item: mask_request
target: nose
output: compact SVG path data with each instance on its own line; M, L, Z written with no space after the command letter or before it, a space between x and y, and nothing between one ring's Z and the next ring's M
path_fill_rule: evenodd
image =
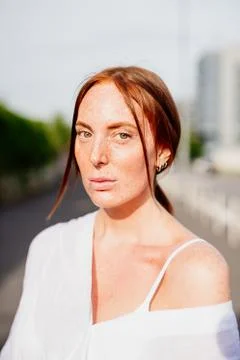
M93 142L90 156L90 160L95 167L99 167L100 166L108 163L109 159L109 151L107 141L106 139L100 139L98 138Z

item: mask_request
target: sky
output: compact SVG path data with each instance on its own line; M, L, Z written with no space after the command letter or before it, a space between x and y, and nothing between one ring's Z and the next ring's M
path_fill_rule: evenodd
M209 52L216 51L230 47L240 46L240 0L123 0L119 1L109 0L64 0L0 0L0 99L20 113L47 121L57 112L63 113L67 121L70 122L75 98L81 82L89 75L108 66L121 65L138 65L155 71L163 78L176 100L187 99L194 99L196 89L197 65L200 57Z

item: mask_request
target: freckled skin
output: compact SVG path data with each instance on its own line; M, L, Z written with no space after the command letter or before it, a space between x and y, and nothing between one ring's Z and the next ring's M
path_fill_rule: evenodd
M136 126L134 118L126 105L120 92L112 82L96 85L86 94L79 108L76 127L77 135L75 143L75 155L85 189L94 204L103 210L95 227L95 240L96 284L93 295L94 320L99 321L116 317L120 313L126 313L137 307L140 303L166 259L177 245L197 236L182 225L160 205L156 205L149 188L147 173L141 140L137 128L123 127L115 129L109 129L109 125L118 122L127 122ZM190 307L218 303L229 299L229 284L227 267L224 260L219 261L215 267L216 249L203 243L194 245L190 246L177 256L177 260L173 261L161 285L157 291L152 302L152 309ZM157 149L156 155L154 140L147 119L141 119L142 115L140 109L136 107L136 111L144 133L152 183L155 175L155 166L163 163L169 158L169 150ZM107 177L117 180L109 189L98 191L88 179L92 177ZM136 286L136 278L142 278L134 293L136 297L132 296L130 289ZM144 259L141 245L149 246L150 255L144 250ZM207 268L208 262L212 267L209 272L201 270ZM116 282L121 290L121 299L116 288ZM199 250L194 257L194 246ZM148 271L142 271L146 263ZM212 257L209 263L207 254ZM151 258L155 259L151 267ZM81 125L83 121L88 127ZM189 263L190 267L185 266Z
M84 186L88 194L95 205L102 208L115 208L136 200L140 202L150 196L149 187L143 150L141 140L137 130L123 126L117 129L108 129L109 124L116 122L128 122L135 126L135 121L120 92L113 83L104 83L95 86L86 94L79 108L78 119L91 126L92 131L82 126L76 126L77 132L83 130L90 134L78 134L76 138L75 147L75 154ZM154 140L147 120L143 122L140 118L141 125L145 127L144 131L152 178L153 179L156 163L156 158ZM89 177L102 177L102 176L116 179L117 180L112 188L106 191L98 191L94 190L89 181ZM121 138L121 132L130 134L131 138ZM138 114L141 118L140 108L136 108Z

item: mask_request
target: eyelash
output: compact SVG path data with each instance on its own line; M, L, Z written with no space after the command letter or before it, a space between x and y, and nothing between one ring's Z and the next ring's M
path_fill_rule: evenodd
M121 138L121 140L127 140L125 139L133 137L129 134L125 132L121 132L116 135L122 135L126 136L124 135L128 136L125 138ZM77 136L79 136L80 138L81 134L87 135L85 134L88 134L92 135L88 132L83 130L79 131L81 130L77 131L76 132ZM91 136L84 136L84 138L88 138Z
M122 140L126 140L128 138L131 138L131 135L125 132L121 132L116 135L122 135L122 134L127 136L128 137L123 139L121 138Z
M80 137L83 132L85 136L86 133L87 134L91 134L89 132L81 130L82 131L78 130L76 132L77 136L79 136ZM88 136L87 137L84 136L86 139ZM89 137L90 137L90 136L89 135Z

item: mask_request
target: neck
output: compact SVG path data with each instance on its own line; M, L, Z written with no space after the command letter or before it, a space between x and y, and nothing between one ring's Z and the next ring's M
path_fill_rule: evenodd
M145 244L150 242L154 237L154 231L159 233L159 228L171 217L163 207L154 198L150 197L134 209L130 207L107 209L100 209L96 221L94 234L98 241L103 241L107 243L111 243L112 245L129 244Z

